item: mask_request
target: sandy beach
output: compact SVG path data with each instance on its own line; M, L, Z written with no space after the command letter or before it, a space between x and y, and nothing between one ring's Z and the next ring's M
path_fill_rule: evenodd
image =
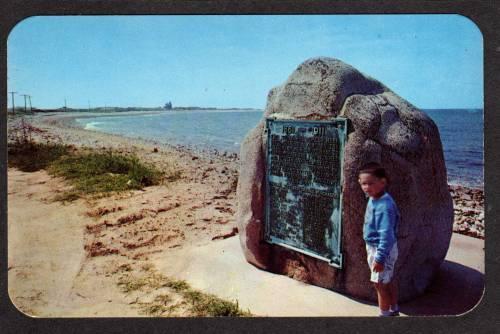
M25 313L36 316L141 316L141 309L130 304L140 296L120 292L119 279L123 277L123 267L129 273L146 268L154 268L155 264L149 261L149 255L177 248L192 247L220 240L235 234L234 213L236 209L235 196L237 177L237 162L234 157L200 154L181 149L153 143L67 127L65 121L58 122L51 116L33 120L32 124L43 129L66 144L74 145L76 150L85 146L103 150L111 149L121 153L134 153L142 160L152 163L160 168L173 165L181 171L181 177L178 181L127 192L103 198L87 198L68 203L55 202L54 197L69 187L65 181L48 175L46 171L27 173L14 169L8 169L9 295L16 306ZM144 300L150 297L146 291L142 291Z
M8 286L10 298L19 310L31 316L42 317L73 317L150 316L155 314L148 307L166 291L165 287L154 288L153 280L162 280L162 255L220 242L237 234L235 219L236 204L236 188L239 168L237 155L215 152L198 152L185 148L80 129L71 125L71 118L58 115L35 116L30 122L33 126L45 130L44 136L71 146L77 151L89 146L99 151L111 151L126 154L134 154L142 160L161 168L175 168L181 171L181 177L175 181L100 198L90 196L66 203L55 200L56 196L69 188L69 184L61 178L53 177L43 170L30 173L13 168L8 169ZM484 240L484 196L482 190L450 184L455 210L454 232ZM167 315L173 316L191 316L181 305ZM184 259L169 256L172 267L178 266ZM123 288L142 281L140 289Z

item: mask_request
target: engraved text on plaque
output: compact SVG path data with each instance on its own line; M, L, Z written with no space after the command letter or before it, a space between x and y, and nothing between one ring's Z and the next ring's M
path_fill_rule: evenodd
M330 121L304 121L267 119L267 126L266 193L266 216L265 237L268 242L279 244L327 261L334 266L341 267L340 237L341 221L341 189L343 152L346 130L346 119L337 119Z

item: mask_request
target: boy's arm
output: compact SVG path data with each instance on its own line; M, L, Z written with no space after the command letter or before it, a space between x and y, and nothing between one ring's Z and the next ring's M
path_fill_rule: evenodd
M381 211L378 223L379 242L376 253L375 258L375 262L383 265L389 253L393 246L396 241L396 237L394 231L395 223L396 225L397 214L395 209L386 205L385 204Z

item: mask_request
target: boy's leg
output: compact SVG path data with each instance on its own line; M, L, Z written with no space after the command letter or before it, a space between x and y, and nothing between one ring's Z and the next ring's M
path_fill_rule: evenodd
M387 285L389 285L390 295L390 304L392 311L399 311L397 306L398 304L398 285L395 279L394 279Z
M383 275L384 276L381 281L386 284L382 284L382 289L385 290L388 304L389 304L389 310L391 311L391 315L399 315L398 310L398 285L397 280L393 272L396 260L397 260L398 254L397 244L394 244L389 255L386 259Z
M384 271L379 273L373 272L373 265L376 253L376 248L368 245L366 246L367 252L367 261L372 272L370 279L374 284L377 294L378 304L382 315L394 315L394 312L391 312L391 306L393 307L397 305L398 293L398 285L392 277L392 273L397 256L397 247L395 244L389 256L386 260Z
M390 284L379 283L375 283L374 285L377 292L378 302L378 303L380 310L385 312L389 311L391 304L392 300Z

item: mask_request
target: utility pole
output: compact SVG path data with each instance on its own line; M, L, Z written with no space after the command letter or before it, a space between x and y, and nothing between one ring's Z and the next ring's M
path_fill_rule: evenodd
M24 110L26 113L27 109L27 100L26 98L30 95L24 94L22 94L20 95L24 97Z
M29 100L30 112L32 112L32 106L31 97L32 96L28 95Z
M14 115L15 113L15 107L14 98L14 94L17 94L17 92L12 92L14 91L10 92L8 92L12 94L12 111Z
M67 111L67 107L66 98L64 100L64 111L66 112Z

